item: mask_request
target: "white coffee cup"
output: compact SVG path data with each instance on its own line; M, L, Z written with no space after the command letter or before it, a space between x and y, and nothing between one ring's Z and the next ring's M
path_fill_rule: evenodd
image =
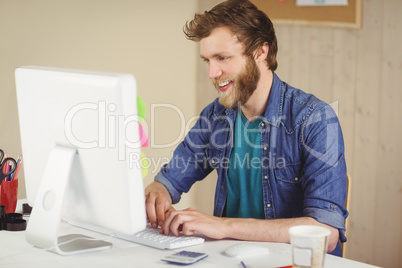
M302 225L289 228L290 239L292 247L292 258L293 268L309 267L314 268L322 268L324 264L324 261L328 246L328 239L330 234L330 230L324 227L309 225Z

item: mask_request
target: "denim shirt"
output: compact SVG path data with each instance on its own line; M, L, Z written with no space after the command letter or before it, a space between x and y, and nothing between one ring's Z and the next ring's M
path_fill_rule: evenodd
M344 204L346 193L346 169L343 138L341 129L337 116L331 107L314 96L292 87L284 82L274 73L273 82L266 110L259 128L261 135L261 149L262 153L260 163L262 167L261 181L263 189L264 215L266 219L272 219L302 217L311 217L322 223L330 225L339 230L339 235L342 242L346 242L344 222L348 214ZM218 175L215 195L214 210L214 216L222 216L227 198L227 176L230 156L234 139L234 124L239 107L231 109L224 108L217 99L204 109L195 125L176 149L170 162L162 167L161 171L156 175L155 180L163 184L168 190L174 203L178 202L182 193L187 192L196 181L204 179L209 173L215 169Z

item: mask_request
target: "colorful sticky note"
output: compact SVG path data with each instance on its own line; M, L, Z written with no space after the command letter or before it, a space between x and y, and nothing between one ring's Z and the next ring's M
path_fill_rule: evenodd
M148 137L141 124L139 124L139 131L140 141L141 147L147 147L149 145L149 141Z
M137 96L137 110L140 123L141 122L143 121L146 116L146 106L144 102L140 96L138 94Z

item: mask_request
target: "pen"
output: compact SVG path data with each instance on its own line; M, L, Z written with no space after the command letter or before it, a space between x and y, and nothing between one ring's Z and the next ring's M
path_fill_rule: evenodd
M17 159L20 161L18 161L16 169L12 175L11 181L12 179L13 181L16 177L18 179L17 175L18 175L22 162L22 156L21 156Z
M19 156L16 161L16 166L14 170L10 175L9 177L9 181L12 181L13 180L15 176L14 176L16 173L17 168L22 164L18 162L22 161L21 160L21 156Z
M12 171L12 173L9 177L11 182L12 179L13 180L14 175L15 173L15 169L13 173ZM16 161L17 167L18 165L19 160L20 162L20 157L18 157Z
M243 268L247 268L247 267L243 261L241 261L241 264Z

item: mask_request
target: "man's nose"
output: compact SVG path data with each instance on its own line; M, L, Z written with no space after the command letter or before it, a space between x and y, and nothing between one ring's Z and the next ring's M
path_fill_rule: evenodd
M222 75L222 71L220 67L216 64L210 62L208 66L208 74L210 79L214 79L220 77Z

